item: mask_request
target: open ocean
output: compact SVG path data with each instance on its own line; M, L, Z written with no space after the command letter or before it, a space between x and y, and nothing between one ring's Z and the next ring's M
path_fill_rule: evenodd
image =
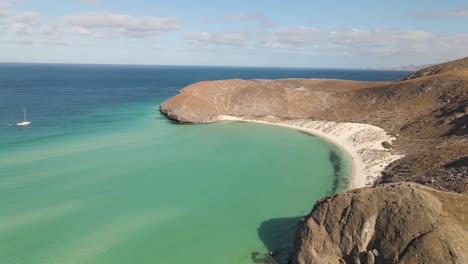
M263 253L290 245L299 218L310 211L315 201L342 188L346 181L348 166L344 157L335 147L321 139L296 131L265 125L229 122L205 125L179 125L166 120L159 112L159 104L185 86L197 81L233 78L255 79L300 78L333 78L376 81L397 80L409 72L351 70L271 68L158 66L58 65L40 64L14 64L2 63L0 71L0 264L96 264L151 263L250 264L253 252ZM17 127L16 122L22 119L24 106L32 123L31 127Z

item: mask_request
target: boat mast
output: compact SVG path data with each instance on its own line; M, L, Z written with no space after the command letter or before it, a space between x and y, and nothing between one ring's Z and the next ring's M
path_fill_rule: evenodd
M24 116L24 121L26 121L26 113L25 108L23 108Z

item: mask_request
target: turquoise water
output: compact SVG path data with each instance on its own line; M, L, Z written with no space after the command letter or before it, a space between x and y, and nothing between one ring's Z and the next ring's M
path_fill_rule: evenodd
M159 115L159 103L193 81L236 77L245 78L321 77L368 79L390 78L389 73L370 71L284 69L92 66L0 64L0 264L69 264L170 263L237 264L252 263L252 253L257 252L261 254L290 245L299 217L309 212L316 200L343 187L347 170L346 164L336 148L323 140L300 132L266 125L230 122L204 125L180 125L172 123ZM22 106L27 106L32 126L21 128L13 125L22 116Z
M71 136L52 142L31 142L27 146L0 151L0 257L3 263L251 263L251 253L255 251L267 252L269 245L280 247L290 239L294 231L295 221L289 222L280 219L305 215L317 199L332 192L334 177L333 165L328 161L331 146L318 138L295 131L262 125L242 123L223 123L207 125L176 125L164 119L155 111L156 104L122 109L116 113L99 113L110 119L120 119L118 125L95 129L97 133L84 136ZM35 129L9 127L13 130ZM262 230L262 224L267 224L266 230Z

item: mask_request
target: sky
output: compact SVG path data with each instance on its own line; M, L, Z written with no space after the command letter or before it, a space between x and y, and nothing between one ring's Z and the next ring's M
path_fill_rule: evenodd
M412 64L421 65L436 63L468 56L468 2L464 0L394 0L390 1L370 0L353 1L339 0L229 0L162 0L0 0L0 62L86 63L95 64L203 65L222 66L257 66L331 68L376 68L393 67Z

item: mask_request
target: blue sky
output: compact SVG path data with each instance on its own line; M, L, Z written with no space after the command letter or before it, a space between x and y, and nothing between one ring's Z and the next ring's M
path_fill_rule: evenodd
M428 64L468 56L468 2L455 0L441 1L427 0L399 1L363 1L249 0L225 1L203 0L195 1L183 0L161 1L141 0L137 1L105 0L0 0L0 61L17 62L86 63L188 65L263 66L356 68L378 68L414 64Z

